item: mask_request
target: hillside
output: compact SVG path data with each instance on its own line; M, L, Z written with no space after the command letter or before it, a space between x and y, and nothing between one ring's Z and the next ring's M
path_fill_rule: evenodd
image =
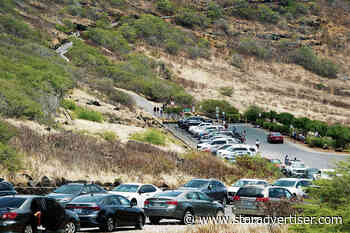
M124 89L137 93L158 104L172 101L181 106L189 106L205 99L224 99L242 113L251 105L258 105L267 111L290 112L299 117L303 116L332 123L339 122L345 124L350 124L349 36L350 2L345 0L321 1L256 1L234 0L203 1L159 0L148 1L106 0L2 0L0 5L0 110L2 118L18 128L19 132L28 127L43 138L49 132L66 135L72 133L78 137L85 135L97 145L101 142L118 141L123 147L129 139L158 136L162 133L145 127L157 128L157 124L142 109L138 109L131 97L119 89ZM17 134L16 139L1 141L0 149L12 155L13 149L26 155L35 155L46 148L35 147L37 151L32 151L18 141L22 134ZM164 153L183 152L183 148L173 138L169 138L156 147ZM64 156L57 156L63 164L68 153L64 150ZM49 164L46 171L52 169L57 165ZM184 176L194 175L186 170Z

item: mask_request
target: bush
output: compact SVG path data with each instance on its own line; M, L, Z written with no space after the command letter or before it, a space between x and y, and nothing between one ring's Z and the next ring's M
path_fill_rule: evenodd
M214 2L210 2L208 6L207 13L207 17L208 17L214 20L217 19L221 18L223 15L223 10L221 6Z
M290 126L295 120L294 115L291 114L286 112L285 112L278 114L276 119L278 119L276 120L282 124Z
M176 9L176 8L172 1L166 0L158 0L156 6L159 11L164 14L169 15L173 15L175 13Z
M338 71L339 69L337 65L331 61L325 58L320 58L316 56L311 48L304 46L304 47L297 49L291 56L291 60L297 64L303 66L304 68L321 76L331 78L337 78Z
M32 30L27 24L20 20L15 18L15 17L7 15L0 15L0 33L4 32L5 33L12 35L18 38L36 40L40 42L42 39L41 35L37 32Z
M334 124L336 125L333 125L328 128L327 135L328 136L332 137L335 141L334 146L336 149L340 148L344 149L349 142L350 144L350 130L349 128L339 124Z
M6 144L7 143L8 143L11 138L15 136L17 132L15 128L7 123L3 121L0 121L0 143Z
M244 61L241 55L236 53L234 53L231 58L231 63L230 63L231 65L240 69L244 68Z
M99 135L105 140L111 142L115 141L119 138L118 137L113 131L105 131L101 133L98 133L98 135Z
M253 105L249 107L244 114L244 117L250 122L256 122L260 117L261 114L262 116L263 109L255 105Z
M125 0L109 0L112 7L121 7L125 6L126 2Z
M220 90L219 90L222 95L227 96L232 96L233 92L233 88L231 87L221 87Z
M208 100L204 100L199 103L198 104L200 111L204 113L207 116L212 118L216 118L216 107L219 107L219 113L221 117L222 113L224 111L226 116L230 114L233 115L233 114L237 114L239 113L237 109L224 100L220 100L206 99Z
M174 41L168 41L165 46L166 48L166 50L169 54L176 55L180 49L180 45L178 44Z
M77 110L78 107L77 107L76 103L72 100L65 99L61 101L61 106L66 109L69 110L73 111Z
M4 169L12 173L17 171L22 168L22 163L21 158L19 154L17 154L16 150L9 146L0 142L0 165L2 165L3 169Z
M81 107L77 107L74 113L77 118L91 121L95 122L99 122L99 123L103 122L103 118L104 119L101 113L85 108Z
M260 59L270 59L272 56L272 51L268 48L266 47L262 44L257 41L250 38L244 38L239 41L238 49L237 47L238 52L249 55L255 56Z
M13 1L11 0L1 0L0 3L0 12L5 13L13 12L11 11L14 9L15 5Z
M306 142L310 147L314 147L325 148L334 148L335 144L335 141L333 139L326 137L307 137Z
M196 12L195 10L188 8L183 8L179 10L177 16L176 14L175 20L177 24L187 27L192 28L195 26L198 26L203 28L208 26L209 22L208 18L205 16Z
M264 22L273 23L277 23L279 20L279 14L276 12L275 12L269 7L265 5L260 5L257 10L257 17L259 21Z
M278 178L282 176L280 169L276 167L266 159L259 156L250 156L246 155L248 156L238 156L236 159L236 164L237 166L243 174L247 177L271 177Z
M148 143L158 145L165 145L166 141L166 137L161 131L154 129L147 129L145 132L141 133L136 133L132 135L131 135L130 139L134 140Z

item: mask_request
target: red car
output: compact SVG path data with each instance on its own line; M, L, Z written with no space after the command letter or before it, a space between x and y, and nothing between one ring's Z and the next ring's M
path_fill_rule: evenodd
M270 143L284 143L284 140L283 135L282 135L279 133L274 132L269 134L268 133L267 140Z

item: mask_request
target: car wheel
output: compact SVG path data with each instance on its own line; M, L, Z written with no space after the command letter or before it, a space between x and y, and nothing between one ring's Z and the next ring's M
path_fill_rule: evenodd
M222 210L218 210L216 214L217 217L220 217L224 216L224 211Z
M24 229L23 233L33 233L34 231L33 232L33 227L30 225L26 225Z
M130 203L131 203L131 205L136 207L137 205L137 200L136 199L132 199Z
M74 222L71 222L71 221L67 223L66 224L64 228L64 232L67 233L75 233L77 231L76 224L75 226Z
M108 217L103 227L101 227L101 230L108 232L112 232L114 230L115 226L114 227L114 222L113 218L109 217Z
M186 210L182 220L182 223L186 225L193 224L194 224L194 222L195 218L193 214L190 210Z
M136 227L135 225L136 229L142 230L144 225L144 220L142 215L139 215L137 220Z
M156 217L149 217L149 219L152 225L153 224L154 225L159 224L159 223L161 219L162 218Z

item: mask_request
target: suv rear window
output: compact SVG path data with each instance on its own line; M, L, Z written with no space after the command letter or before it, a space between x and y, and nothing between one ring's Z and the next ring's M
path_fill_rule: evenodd
M237 193L237 196L244 197L257 197L259 194L259 196L263 194L263 191L264 189L253 187L242 187L242 189L241 187Z
M182 192L178 191L167 191L169 192L164 192L156 195L153 197L175 197L179 196Z
M0 198L0 208L18 208L24 203L26 199L24 198L8 197L2 197L4 198Z

